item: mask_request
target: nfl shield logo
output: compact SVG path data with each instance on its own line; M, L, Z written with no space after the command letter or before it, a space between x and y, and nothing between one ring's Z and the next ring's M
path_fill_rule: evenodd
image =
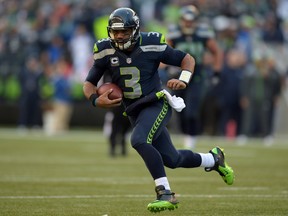
M127 58L126 61L128 64L131 64L132 60L131 58Z

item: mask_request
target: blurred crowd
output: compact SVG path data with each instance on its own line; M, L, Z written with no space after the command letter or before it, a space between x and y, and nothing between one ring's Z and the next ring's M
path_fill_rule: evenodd
M32 0L0 0L0 103L20 103L18 127L30 127L43 125L50 134L68 129L74 101L84 100L82 93L82 84L93 61L92 51L94 42L107 36L106 28L108 16L115 8L123 6L132 7L140 16L142 31L159 31L166 34L169 26L177 21L180 7L191 4L196 5L201 13L201 22L209 24L215 33L215 37L224 52L223 68L221 72L221 88L214 91L212 97L218 99L211 104L211 100L206 100L201 113L203 124L202 133L212 135L243 136L261 136L269 138L273 136L274 113L279 97L287 91L288 55L288 0L148 0L144 1L138 0L48 0L44 1ZM208 51L203 60L205 67L205 73L211 72L212 61Z

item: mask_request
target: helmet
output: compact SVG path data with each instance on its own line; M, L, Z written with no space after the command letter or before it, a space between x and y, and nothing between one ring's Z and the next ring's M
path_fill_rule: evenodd
M199 12L197 8L193 5L189 5L189 6L182 7L180 10L180 26L181 30L184 34L189 35L193 34L195 27L195 26L194 22L198 19L199 15Z
M107 30L108 31L108 35L111 41L112 46L118 49L122 50L126 50L128 49L136 43L140 35L139 28L139 18L135 12L132 9L128 8L119 8L114 11L111 14L109 18ZM122 30L126 30L128 29L132 29L132 33L128 39L120 40L115 38L114 35L113 31Z

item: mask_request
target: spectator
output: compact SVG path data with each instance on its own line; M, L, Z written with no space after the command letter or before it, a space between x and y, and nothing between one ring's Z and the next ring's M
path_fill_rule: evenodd
M72 112L72 105L71 88L71 84L69 78L71 74L71 68L65 59L62 58L56 62L54 66L54 72L55 74L53 75L52 82L54 87L53 106L53 125L52 134L60 134L66 132L69 128L69 124Z
M270 43L281 43L281 45L284 41L284 37L283 32L281 26L281 21L274 13L270 13L266 15L262 33L262 37L265 42Z
M91 55L90 57L91 50L91 46L93 46L93 39L86 29L85 25L81 24L79 24L76 28L75 32L70 42L70 48L73 65L73 69L77 80L83 81L87 71L91 65Z
M269 145L272 144L274 132L274 116L275 108L278 102L281 90L281 83L280 76L278 72L275 68L274 60L271 57L268 50L264 50L260 49L255 51L253 64L249 65L244 75L242 84L241 89L242 94L241 105L244 110L243 129L243 134L250 137L260 137L265 138L265 144Z
M40 107L41 103L40 90L40 80L42 76L42 71L40 66L38 63L38 59L34 56L30 56L27 60L24 70L20 73L21 93L19 111L19 128L24 129L33 127L35 128L40 127L41 123L42 123L41 118L41 111Z
M241 51L234 49L236 50L230 50L227 54L226 60L223 69L222 74L221 103L222 101L221 107L220 130L220 135L227 135L233 138L236 136L240 135L241 131L242 109L240 105L240 85L242 81L246 63L247 56ZM229 126L235 124L235 130L229 135Z

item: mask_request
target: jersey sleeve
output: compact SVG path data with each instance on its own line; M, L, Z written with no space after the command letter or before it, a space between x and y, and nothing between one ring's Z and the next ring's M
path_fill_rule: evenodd
M183 59L186 55L187 53L184 52L180 50L172 48L171 46L167 45L167 46L165 50L161 56L161 57L160 61L165 64L173 66L177 66L180 67Z
M144 43L150 43L148 44L154 46L153 50L154 49L159 48L159 50L161 51L161 55L160 53L159 57L160 62L170 65L175 66L181 66L181 63L186 54L185 52L175 49L174 49L166 43L166 39L164 35L160 33L156 32L150 32L146 34L147 36L142 38L146 38L145 42L144 40L142 44L147 45Z
M96 86L101 78L104 74L104 73L107 69L107 56L108 56L116 51L110 47L107 39L102 39L104 40L97 41L94 45L93 50L93 54L94 62L92 66L89 71L88 76L87 74L86 81L90 82Z
M85 81L87 81L91 83L96 86L103 75L105 70L98 66L96 61L94 61L94 63L92 67L90 69Z

